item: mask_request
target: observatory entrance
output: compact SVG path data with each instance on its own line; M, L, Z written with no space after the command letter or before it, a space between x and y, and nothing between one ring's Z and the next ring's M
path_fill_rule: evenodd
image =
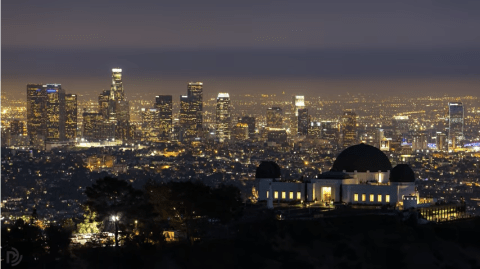
M332 188L330 187L322 187L322 197L324 201L330 201L332 198L331 194L332 190Z

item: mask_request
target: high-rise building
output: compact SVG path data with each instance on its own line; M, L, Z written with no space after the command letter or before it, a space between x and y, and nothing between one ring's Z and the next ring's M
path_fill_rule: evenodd
M132 137L129 135L130 127L130 120L129 101L123 100L119 100L115 102L116 120L116 124L115 129L116 139L120 140L125 141L129 140Z
M15 135L24 135L24 125L23 121L17 120L19 119L15 119L10 122L10 135L14 136Z
M101 113L92 113L84 112L83 115L83 132L82 130L83 138L84 140L90 142L101 140L101 134L102 130L101 125L104 121L103 116Z
M159 109L155 108L143 108L141 109L142 119L142 141L158 142L159 138Z
M104 125L108 126L108 130L113 125L114 127L115 139L123 141L131 140L133 136L131 129L133 128L130 124L130 113L129 102L126 100L123 86L122 73L122 69L118 68L112 68L112 80L110 90L105 90L98 96L99 112L102 116L104 121Z
M282 109L279 107L272 107L267 109L267 127L270 128L282 128L283 126Z
M184 134L179 136L190 140L195 137L198 137L203 127L203 82L195 82L197 83L190 82L188 84L187 95L180 96L180 124Z
M110 105L110 90L105 90L99 95L98 99L99 107L99 111L102 115L105 120L108 120L110 116L113 112L113 108Z
M155 107L158 111L159 115L158 121L159 127L159 138L162 140L170 140L172 132L173 125L173 121L172 96L170 95L160 95L156 97Z
M33 148L40 149L45 149L46 124L46 101L47 97L46 88L41 84L27 84L27 133L30 138L30 144Z
M336 141L337 145L339 143L338 138L338 131L337 122L327 121L323 121L321 122L322 132L322 138L331 141Z
M197 83L189 82L188 87L187 94L189 98L191 103L192 109L196 110L196 126L197 132L201 131L203 127L203 83L201 82L195 82Z
M240 123L247 124L248 128L248 138L252 139L255 135L255 127L256 121L254 117L246 116L239 118L238 121Z
M321 138L322 136L322 129L321 122L312 122L314 121L310 122L310 126L307 131L308 133L308 137L311 138Z
M348 147L357 143L356 117L355 111L354 113L353 110L345 110L341 118L342 128L342 146L344 147Z
M187 95L181 95L180 98L180 117L179 122L182 133L178 136L182 139L184 138L189 139L196 137L197 133L196 124L196 120L197 112L191 104L190 100Z
M120 100L125 100L122 77L122 69L118 68L113 68L112 71L112 81L110 93L110 99L115 101Z
M305 108L305 99L303 95L296 95L292 96L292 103L291 122L290 126L291 130L291 134L295 136L300 133L299 128L299 110Z
M77 95L73 94L65 94L65 138L68 140L74 141L77 137Z
M95 113L83 112L83 139L88 142L95 142L109 140L114 140L115 136L115 123L110 121L106 121L101 113Z
M406 138L409 131L409 116L397 115L395 116L394 116L392 120L393 132L394 132L395 140L403 142L404 141L406 141Z
M230 139L231 130L230 100L229 93L219 93L217 97L216 116L216 134L219 142L223 142Z
M412 143L412 149L413 151L422 150L427 150L428 148L427 137L425 133L421 132L416 132L415 134L414 132Z
M464 108L463 103L459 102L448 102L449 112L449 130L448 134L449 144L454 148L460 145L460 141L464 139Z
M298 132L296 132L300 135L308 135L309 121L308 109L306 108L300 108L302 109L298 109L298 117L297 115L298 123L298 129L297 127Z
M233 129L232 134L232 136L235 140L240 141L245 140L249 138L249 128L248 124L244 123L238 122Z
M46 109L46 142L57 142L65 140L65 92L62 88L60 84L47 84L46 87L47 98Z
M446 136L443 132L436 132L436 149L440 151L443 151L448 149L447 137Z

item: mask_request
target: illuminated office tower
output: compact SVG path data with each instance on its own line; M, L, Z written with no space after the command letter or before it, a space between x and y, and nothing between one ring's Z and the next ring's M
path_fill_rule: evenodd
M46 91L47 95L46 104L46 142L57 142L65 140L65 91L62 89L60 84L46 84Z
M406 140L407 135L409 131L409 116L398 115L393 117L392 122L393 129L396 140L398 141L398 140L402 142Z
M255 127L256 121L254 117L245 116L238 119L239 124L240 123L247 124L248 128L248 138L253 138L255 135Z
M159 138L159 109L155 108L143 108L141 109L142 119L142 141L158 142Z
M338 140L338 136L337 133L338 131L337 122L327 121L323 121L321 122L322 134L322 138L330 141L334 141Z
M108 140L113 141L115 137L115 123L113 122L104 120L102 113L95 113L83 112L83 139L88 142L96 142Z
M10 135L14 136L15 135L24 135L24 123L21 121L17 119L15 119L10 122Z
M248 124L239 122L234 126L232 133L232 136L235 140L240 141L245 140L249 138L249 128Z
M342 134L342 146L344 147L348 147L356 144L357 142L356 118L356 114L351 110L345 110L341 118Z
M437 150L442 151L446 150L448 149L447 145L448 147L447 139L446 135L442 132L436 132L436 146Z
M197 129L196 120L197 112L195 108L191 104L190 99L185 94L180 97L180 116L179 123L182 131L180 137L183 138L190 139L196 137L197 133Z
M425 133L417 132L413 134L412 149L413 151L422 150L427 150L428 148L427 137Z
M310 122L310 126L307 131L308 133L308 137L311 138L321 138L322 136L322 129L321 122L312 122L314 121Z
M308 109L306 108L302 108L298 110L298 117L297 115L298 122L298 129L297 127L298 132L296 132L300 135L308 135L309 121Z
M172 113L173 109L172 108L172 95L160 95L156 97L155 107L158 111L159 138L162 140L170 140L171 135L173 126L172 118L173 120Z
M119 140L126 141L130 139L131 138L130 131L130 127L129 120L130 122L129 106L129 102L125 100L118 100L115 104L115 113L116 119L115 134L115 138Z
M110 99L115 101L120 100L125 100L122 77L122 69L118 68L113 68L112 71L112 81L110 93Z
M267 127L270 128L281 128L283 127L282 110L280 107L272 107L267 109Z
M460 102L448 102L449 112L449 144L454 148L460 145L460 141L464 139L463 128L464 130L464 105Z
M102 125L104 121L103 116L101 113L92 113L84 112L83 115L83 130L82 135L83 133L83 139L88 142L100 141L102 137Z
M47 100L46 88L41 84L27 84L27 133L30 139L30 144L33 148L38 149L45 149L46 124L46 98Z
M202 130L203 120L203 82L196 82L196 83L190 82L188 84L187 95L180 95L180 125L183 130L182 137L190 140L200 135L200 131Z
M231 126L230 128L231 123L230 106L230 98L228 93L219 93L217 97L216 116L216 134L219 140L219 142L223 142L230 139L231 131Z
M196 126L197 134L198 136L198 132L202 130L203 122L203 83L201 82L195 82L197 83L190 82L188 85L187 94L191 104L192 108L190 109L195 110L196 110Z
M303 95L296 95L292 96L292 103L291 122L290 126L291 130L291 134L295 135L299 134L299 110L305 108L305 104L304 97Z
M99 111L102 115L105 120L108 120L113 111L112 107L110 105L110 90L105 90L99 95L98 99L99 107Z
M65 136L66 140L68 140L75 141L75 140L77 136L77 95L73 94L65 94Z

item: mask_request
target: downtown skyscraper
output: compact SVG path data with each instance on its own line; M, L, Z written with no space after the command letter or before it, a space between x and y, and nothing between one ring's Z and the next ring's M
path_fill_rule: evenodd
M190 140L196 137L200 136L201 131L203 127L203 82L189 82L187 90L187 95L180 95L180 125L182 129L181 133L183 138Z
M78 113L77 104L77 95L73 94L65 94L65 138L70 141L75 141L77 137L77 111Z
M267 128L282 128L283 126L283 116L282 109L279 107L272 107L267 109Z
M156 96L154 108L158 110L159 138L161 140L170 140L173 126L173 104L171 95L159 95Z
M305 97L302 95L295 95L293 96L292 97L292 107L290 123L290 131L293 136L295 136L301 132L305 135L304 130L305 128L305 133L308 128L308 126L303 126L303 122L301 127L299 110L305 109ZM307 113L307 118L308 116L308 111L306 110L302 112L301 118L302 117L306 116L303 114ZM304 121L303 117L302 120Z
M129 102L126 100L123 86L122 73L122 69L113 67L111 79L112 79L110 90L105 90L98 96L99 111L107 125L110 123L115 125L115 139L125 141L129 140L132 136L132 132L130 124L130 119Z
M231 133L231 125L230 102L230 98L228 93L219 93L217 97L216 114L216 135L220 143L230 139Z
M459 102L448 102L448 110L449 112L448 117L449 121L448 134L449 146L450 144L453 149L460 145L460 141L464 139L464 108L463 103Z
M27 84L27 134L30 140L30 146L37 149L44 149L47 143L52 143L63 142L70 139L71 131L67 136L66 129L76 125L76 118L71 115L76 109L76 102L72 103L70 99L71 95L67 95L68 103L68 109L67 106L66 95L60 84Z
M357 143L357 139L356 120L357 116L353 110L345 110L342 116L341 117L342 139L342 146L344 147L348 147L353 145Z

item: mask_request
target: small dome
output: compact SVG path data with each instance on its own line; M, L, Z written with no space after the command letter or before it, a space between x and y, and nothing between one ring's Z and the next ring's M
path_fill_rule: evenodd
M259 166L256 171L256 178L280 178L281 176L280 168L275 162L271 161L263 161Z
M331 170L333 172L343 172L344 170L347 172L364 172L368 171L373 172L377 172L379 171L386 172L393 169L387 156L381 151L377 148L369 145L366 145L362 143L362 144L355 145L348 148L341 152L336 159Z
M394 167L390 173L390 182L415 182L415 175L412 169L406 164L398 164L398 165Z

